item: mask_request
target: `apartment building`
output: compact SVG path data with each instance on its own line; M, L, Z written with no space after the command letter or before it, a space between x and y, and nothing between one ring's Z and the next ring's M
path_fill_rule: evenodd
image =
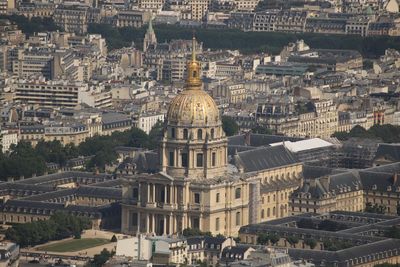
M116 26L119 27L130 27L139 28L141 27L151 19L151 15L150 13L137 10L120 10L122 11L118 11L118 13L116 16Z
M87 83L79 82L72 82L65 80L42 81L38 80L20 80L13 86L16 94L15 99L30 105L45 108L59 108L61 107L74 108L83 103L92 107L99 108L108 108L112 106L112 95L111 91L104 91L102 85L93 85L89 86Z
M88 21L88 7L84 6L80 6L74 5L70 6L64 5L59 5L55 10L53 15L53 19L56 25L60 27L65 31L80 34L87 33Z
M233 83L228 83L216 86L213 90L213 97L219 97L227 99L230 104L239 104L247 100L247 93L245 88L245 84L241 82L240 83L236 83L232 82Z
M31 81L33 82L25 81L21 81L16 84L15 92L16 90L16 100L31 105L35 105L46 108L55 108L62 107L75 108L80 102L80 96L83 92L88 90L88 85L83 83L72 83L65 81L51 81L45 82Z
M161 11L163 6L165 2L165 0L139 0L138 3L138 7L142 10L157 12Z
M208 0L189 0L189 5L191 9L191 19L193 20L202 21L204 18L208 10L209 2Z
M12 63L12 72L20 78L27 78L31 76L42 76L48 79L52 79L54 75L54 67L53 69L54 58L51 50L47 48L30 47L25 49L23 48L16 49L16 57L17 58L13 59L12 55L8 55L9 59Z
M5 153L10 150L11 145L15 144L15 146L18 142L18 133L17 131L5 130L0 130L0 145L3 153Z
M253 31L272 31L295 32L303 32L306 20L308 15L306 11L273 10L269 10L267 11L259 12L255 14L253 25Z
M158 122L164 122L165 116L165 114L161 113L140 113L136 119L136 127L142 130L148 134L149 134L154 125Z

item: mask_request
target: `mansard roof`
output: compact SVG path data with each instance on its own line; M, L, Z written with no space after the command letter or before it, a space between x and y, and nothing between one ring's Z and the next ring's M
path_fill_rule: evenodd
M240 152L235 155L233 160L234 164L240 169L243 168L244 172L254 172L281 167L283 166L292 165L299 162L298 161L295 156L284 147L285 146L279 145L281 146L267 147L263 147L252 150Z
M389 144L383 143L385 144L379 144L377 151L375 155L375 159L382 158L380 157L394 161L400 161L400 144Z

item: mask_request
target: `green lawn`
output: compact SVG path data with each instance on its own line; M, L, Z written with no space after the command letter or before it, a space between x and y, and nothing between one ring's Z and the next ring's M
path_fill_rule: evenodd
M73 252L82 250L102 245L106 244L110 242L110 240L99 238L84 238L82 239L76 239L64 241L57 243L49 245L42 246L37 249L43 251L56 252Z

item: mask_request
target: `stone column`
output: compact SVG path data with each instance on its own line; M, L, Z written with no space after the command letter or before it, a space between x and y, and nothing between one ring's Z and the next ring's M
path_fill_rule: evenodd
M156 190L156 186L154 183L153 185L152 199L152 203L155 203L155 198Z
M167 223L166 219L166 215L163 215L163 235L166 235L166 228L167 226L166 221Z
M151 202L150 197L151 199L150 188L150 183L148 183L147 186L147 202Z
M167 199L168 189L167 191L168 188L166 184L164 187L164 203L167 203Z
M141 216L140 212L138 212L137 221L137 233L140 233L140 220L141 220L140 216Z
M156 229L155 222L156 224L155 219L155 214L152 214L152 233L155 233L156 231Z
M150 215L148 212L146 215L146 232L148 233L152 232L150 230Z
M173 224L172 218L173 220L172 214L172 212L169 216L169 232L170 236L174 231Z
M138 203L142 202L141 201L141 184L139 181L138 186Z

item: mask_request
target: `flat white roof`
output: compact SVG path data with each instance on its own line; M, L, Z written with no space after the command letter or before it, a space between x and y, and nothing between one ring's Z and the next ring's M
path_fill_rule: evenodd
M288 150L294 153L300 152L302 151L320 148L333 146L333 144L319 138L311 138L313 139L308 139L295 142L288 141L273 143L269 145L273 146L284 145Z

